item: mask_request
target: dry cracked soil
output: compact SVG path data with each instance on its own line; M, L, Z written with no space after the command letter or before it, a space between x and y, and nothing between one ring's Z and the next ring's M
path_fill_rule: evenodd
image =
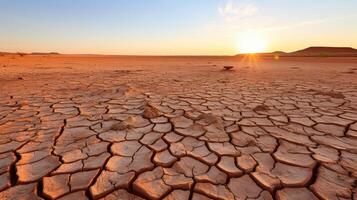
M338 200L357 199L356 179L357 175L357 58L285 58L280 60L220 57L149 57L63 56L0 56L0 199L36 199L83 200L88 199L125 200L129 199L204 200L208 199L247 200L292 200L311 199ZM236 66L232 71L220 70L226 65Z

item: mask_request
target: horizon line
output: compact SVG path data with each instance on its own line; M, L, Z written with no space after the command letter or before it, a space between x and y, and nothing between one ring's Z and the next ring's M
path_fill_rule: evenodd
M230 54L195 54L160 54L113 54L91 53L61 53L56 51L40 52L35 51L33 52L24 52L18 51L16 52L0 51L0 54L14 54L35 55L64 55L85 56L83 55L92 56L134 56L143 57L147 56L158 57L162 56L163 57L190 57L188 56L197 57L211 56L222 57L229 57L243 55L248 55L265 54L280 53L289 54L310 48L350 48L354 50L357 50L357 49L353 47L349 47L345 46L346 47L338 46L310 46L308 47L289 52L286 52L281 50L277 50L268 52L244 53L237 53L232 55Z

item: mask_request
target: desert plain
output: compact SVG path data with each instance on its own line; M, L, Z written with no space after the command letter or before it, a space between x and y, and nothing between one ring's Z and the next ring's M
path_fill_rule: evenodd
M74 55L2 55L0 59L0 199L58 199L62 200L107 199L130 199L203 200L207 199L266 200L273 199L284 200L321 199L328 200L357 199L356 179L357 175L357 58L329 57L286 57L278 59L251 56L239 57L172 57ZM234 70L222 70L224 66L234 66Z

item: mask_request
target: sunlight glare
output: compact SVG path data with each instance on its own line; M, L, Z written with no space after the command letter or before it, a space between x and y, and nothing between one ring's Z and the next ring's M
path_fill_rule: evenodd
M253 33L249 32L242 35L239 35L237 38L237 44L236 42L238 52L241 53L260 53L265 51L267 46L267 44L266 40L263 35L262 35L258 33Z

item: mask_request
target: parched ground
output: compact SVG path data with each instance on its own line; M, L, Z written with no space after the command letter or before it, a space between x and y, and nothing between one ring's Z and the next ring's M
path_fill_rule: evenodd
M198 200L213 199L262 200L277 199L282 200L321 199L336 200L357 199L356 179L357 175L357 58L286 58L279 60L247 58L242 59L225 57L130 57L76 56L0 56L0 199L124 199L155 199ZM231 71L221 71L224 65L234 65L235 69Z

